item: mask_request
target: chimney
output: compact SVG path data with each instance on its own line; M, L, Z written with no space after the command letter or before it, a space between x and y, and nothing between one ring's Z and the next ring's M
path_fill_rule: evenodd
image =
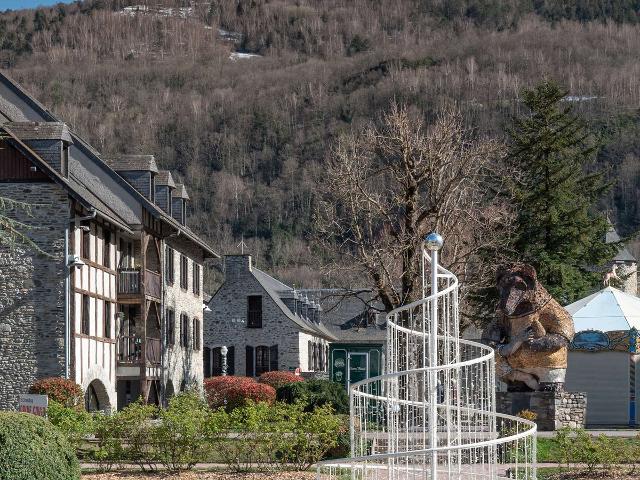
M64 176L68 176L68 146L73 143L70 133L66 124L61 122L10 122L3 125L53 168Z
M173 218L181 224L184 225L186 224L186 212L187 202L189 199L186 189L183 184L176 184L176 188L172 193L172 201L171 212Z
M244 255L226 255L224 258L224 267L225 281L237 281L245 274L252 271L252 260L249 254Z
M155 192L155 178L158 172L158 169L153 155L119 155L117 156L103 157L104 161L130 184L140 193L153 203Z
M155 184L155 203L170 216L172 212L172 191L176 188L176 184L175 184L171 174L169 171L159 171L156 177Z

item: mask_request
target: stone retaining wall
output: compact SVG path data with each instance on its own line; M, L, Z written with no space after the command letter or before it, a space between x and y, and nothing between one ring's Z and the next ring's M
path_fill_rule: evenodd
M564 427L577 428L584 428L586 420L587 396L586 392L496 392L496 408L498 412L512 415L516 415L523 410L533 411L537 416L536 422L540 431L553 431Z

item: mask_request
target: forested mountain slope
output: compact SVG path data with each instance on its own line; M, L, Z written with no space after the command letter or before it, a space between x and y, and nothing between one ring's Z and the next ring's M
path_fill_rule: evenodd
M336 135L374 118L394 100L419 106L428 113L447 102L456 101L469 123L481 132L503 136L512 115L520 111L519 92L545 78L557 79L569 90L568 102L585 117L604 145L597 158L615 184L602 208L607 208L624 234L640 226L640 59L640 1L417 0L267 0L165 1L90 0L56 7L0 14L0 61L3 68L104 153L153 153L162 167L170 169L187 184L192 201L191 225L222 252L233 252L243 238L261 266L295 284L313 287L329 281L318 269L328 255L317 248L312 235L312 219L327 152ZM220 277L213 275L209 287Z

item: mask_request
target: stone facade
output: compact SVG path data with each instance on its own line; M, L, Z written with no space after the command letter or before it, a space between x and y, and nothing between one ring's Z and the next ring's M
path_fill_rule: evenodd
M320 348L326 348L328 344L327 338L314 330L314 325L307 320L295 315L284 303L277 293L264 284L269 281L274 288L291 289L252 266L250 255L225 256L225 281L209 302L210 312L205 312L205 344L208 350L224 346L233 347L233 372L237 375L247 375L247 347L272 347L277 345L277 369L289 371L299 368L305 372L310 371L308 348L309 342L315 343ZM262 297L262 328L250 328L247 324L249 296Z
M164 307L163 364L163 384L165 392L177 392L188 387L202 388L203 378L202 350L203 344L203 294L202 290L203 280L203 260L202 251L183 241L178 238L169 238L164 242L163 255L163 266L167 262L167 247L173 249L174 262L173 267L173 282L169 282L166 273L164 277L164 284L163 301ZM182 288L180 284L180 255L187 256L187 289ZM173 345L170 344L167 330L167 309L172 310L175 320L173 333L170 337L175 339ZM185 315L189 320L187 324L189 341L187 347L181 346L182 330L181 315ZM194 273L195 265L199 265L199 290L194 293ZM199 323L194 329L194 321Z
M623 262L616 262L617 274L621 282L620 289L626 293L633 295L638 295L638 286L637 263L629 261Z
M498 412L512 415L516 415L523 410L533 411L537 415L536 422L540 431L553 431L564 427L577 428L584 428L586 423L587 399L587 394L583 392L555 392L540 391L536 392L496 392L496 408Z
M39 247L51 256L37 254L27 246L19 245L12 249L5 246L0 247L0 409L14 408L17 403L17 395L26 392L36 379L51 376L63 376L65 366L64 333L64 277L65 273L64 250L64 230L69 217L69 204L66 192L54 183L38 183L0 184L0 197L9 197L32 205L30 215L17 210L6 212L11 217L35 228L27 233Z

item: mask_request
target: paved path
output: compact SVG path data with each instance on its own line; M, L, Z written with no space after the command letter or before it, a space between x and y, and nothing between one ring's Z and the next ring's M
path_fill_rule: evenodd
M610 437L617 437L624 438L635 437L640 435L640 430L636 429L621 429L623 428L614 430L610 429L606 430L602 429L587 429L587 432L594 436L599 436L597 435L603 434ZM538 431L537 436L541 438L550 438L554 437L556 432L550 431Z

